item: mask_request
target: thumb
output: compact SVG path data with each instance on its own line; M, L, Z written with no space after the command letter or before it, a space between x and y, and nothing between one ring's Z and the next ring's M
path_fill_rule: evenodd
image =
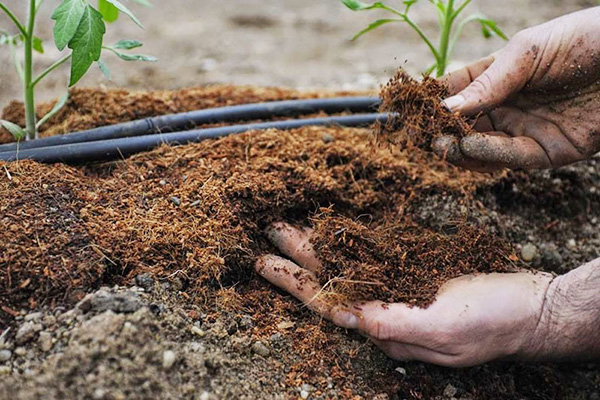
M527 80L527 66L523 67L524 60L519 53L507 46L505 49L495 54L494 59L490 66L486 69L470 83L467 87L457 94L445 100L444 102L448 108L455 112L459 112L464 115L471 116L491 110L502 104L509 96L517 92L523 88Z

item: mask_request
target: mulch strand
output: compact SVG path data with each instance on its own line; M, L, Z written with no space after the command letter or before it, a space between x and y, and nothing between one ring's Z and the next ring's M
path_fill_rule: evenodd
M83 166L45 165L30 161L0 164L0 290L0 325L9 325L18 310L72 303L102 285L127 284L139 273L149 273L164 280L177 279L179 290L211 314L226 308L251 310L259 322L255 335L270 335L279 321L294 320L298 327L290 331L302 361L291 366L286 382L291 385L310 377L331 377L342 386L358 379L353 365L361 362L359 349L331 358L332 349L341 349L340 336L330 334L337 328L315 317L293 299L270 286L253 272L254 261L262 254L274 252L263 231L272 222L281 220L316 227L313 242L326 267L319 278L329 295L405 302L422 308L433 302L437 290L446 280L467 273L514 270L516 260L511 245L467 218L450 219L440 230L418 223L410 212L435 197L454 196L463 207L482 209L471 194L503 178L460 171L422 150L394 151L376 146L370 129L306 127L297 130L252 132L180 147L163 147L116 162ZM131 94L123 90L111 91L75 90L67 106L44 131L47 135L168 112L179 112L203 107L330 94L306 94L280 89L237 88L228 86L171 92ZM449 377L465 391L479 398L522 398L530 395L537 382L501 384L506 376L517 378L523 369L543 378L538 384L545 388L541 398L553 398L567 378L555 367L489 366L463 373L416 364L415 373L404 379L375 365L369 376L361 376L374 391L404 398L430 398ZM410 80L408 93L417 94L411 106L401 109L402 91L387 92L386 104L393 104L396 111L410 112L401 128L410 138L423 129L436 133L452 125L459 133L464 124L441 110L430 94L441 89L435 81L427 80L420 86ZM14 103L4 112L15 120L21 105ZM351 398L358 394L348 390L342 397Z

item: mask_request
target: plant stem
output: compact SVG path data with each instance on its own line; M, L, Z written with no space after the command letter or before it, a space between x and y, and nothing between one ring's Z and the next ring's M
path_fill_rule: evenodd
M437 77L441 77L445 72L448 62L448 54L449 44L452 26L455 19L454 8L454 0L448 0L445 16L440 39L439 54L438 64L436 69L436 73Z
M13 22L19 30L24 36L26 36L26 32L25 28L19 21L16 17L4 4L0 2L0 10L4 11L7 15Z
M58 60L41 73L30 85L34 87L50 73L55 69L67 61L71 58L71 54L65 56Z
M24 38L25 49L24 66L24 79L25 105L26 129L28 140L36 139L38 136L36 125L35 88L32 84L33 74L33 45L36 9L36 0L30 0L29 5L28 25L26 34Z
M23 67L20 61L17 56L16 50L16 46L14 42L14 38L11 38L9 45L11 56L13 60L15 68L22 82L24 81L24 74Z

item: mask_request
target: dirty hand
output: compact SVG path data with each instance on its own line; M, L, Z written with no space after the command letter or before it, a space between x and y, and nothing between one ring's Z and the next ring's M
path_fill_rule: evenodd
M457 165L478 170L491 170L504 168L523 169L555 168L591 157L600 149L600 26L600 6L568 15L517 33L503 49L476 63L442 78L449 86L452 96L444 101L451 110L478 118L474 128L481 133L458 140L450 137L439 138L434 144L434 151Z
M537 335L539 331L538 327L546 293L552 281L551 275L523 273L466 276L449 281L440 290L436 301L426 309L399 304L385 304L377 301L335 305L325 302L317 295L321 287L314 274L321 266L309 241L311 230L295 228L287 224L280 223L272 226L267 232L271 241L292 261L273 255L262 256L256 263L256 271L273 284L289 292L312 309L341 327L359 330L392 358L402 360L418 360L441 365L457 367L475 365L495 359L513 356L523 359L536 358L541 347Z

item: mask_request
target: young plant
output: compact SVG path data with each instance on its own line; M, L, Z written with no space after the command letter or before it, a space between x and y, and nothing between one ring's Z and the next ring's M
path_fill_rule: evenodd
M486 38L496 35L507 41L507 37L494 21L479 13L472 14L459 21L459 17L471 2L471 0L456 1L452 0L428 0L436 9L440 30L439 44L435 46L433 41L424 32L409 16L409 10L419 0L403 0L404 10L400 11L381 2L368 4L358 0L341 0L345 6L354 11L359 11L379 9L385 10L394 16L393 18L381 19L375 21L354 36L354 40L366 33L386 24L391 23L403 22L408 24L420 37L430 50L436 62L426 71L427 76L435 70L437 77L442 76L445 72L454 48L467 24L474 22L480 23L482 35Z
M61 98L50 112L38 121L35 106L35 87L49 74L63 64L70 62L71 66L69 87L75 85L87 72L95 61L106 77L110 77L109 69L101 59L102 51L106 49L125 61L157 61L152 56L126 54L121 50L129 50L142 46L141 42L132 40L122 40L111 46L105 46L103 41L106 30L106 22L115 22L121 13L127 15L134 23L143 28L137 17L120 0L98 0L96 9L88 0L62 0L50 17L55 21L53 33L55 44L59 51L67 50L67 54L61 57L39 74L35 75L33 51L44 53L43 41L35 35L36 18L44 0L29 0L24 2L28 8L27 22L22 23L17 17L4 3L0 1L0 12L4 12L12 22L18 32L14 34L0 28L0 45L8 45L15 67L23 84L26 127L21 127L9 121L0 120L0 125L13 134L17 140L38 138L38 129L62 108L68 100L68 92ZM152 6L147 0L129 0L147 6ZM18 56L18 49L21 45L23 52L23 63Z

